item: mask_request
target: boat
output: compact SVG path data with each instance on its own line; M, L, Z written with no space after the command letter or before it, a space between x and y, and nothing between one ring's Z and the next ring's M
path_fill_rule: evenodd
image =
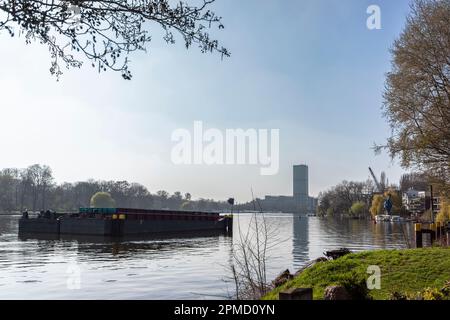
M390 222L401 222L403 221L401 217L397 215L394 215L390 217Z
M379 215L375 216L375 221L378 222L401 222L405 221L405 219L398 215Z
M28 213L24 213L19 221L19 234L31 234L36 233L62 235L80 235L120 237L127 236L170 233L175 233L220 230L227 232L232 232L232 223L233 219L232 215L223 216L215 212L181 211L171 210L142 209L120 208L80 208L78 212L61 214L48 211L32 218L28 216Z
M391 219L389 215L377 215L376 214L375 219L377 222L381 222L386 221L384 222L392 221L389 219Z

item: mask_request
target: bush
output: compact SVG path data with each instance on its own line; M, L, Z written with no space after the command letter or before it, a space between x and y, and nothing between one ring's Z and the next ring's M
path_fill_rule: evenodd
M426 288L419 296L423 297L422 298L422 300L444 300L445 298L444 294L439 290L434 288Z
M389 296L389 300L450 300L450 281L448 281L443 288L439 289L433 288L428 288L415 294L402 293L398 292L392 292Z
M388 300L409 300L409 296L405 294L396 291L389 294Z
M366 205L364 202L360 201L353 203L352 207L350 208L350 212L348 212L352 215L359 216L365 213L366 211Z
M90 206L93 208L114 208L115 206L115 202L114 200L109 193L105 192L97 192L97 193L93 195L90 202Z

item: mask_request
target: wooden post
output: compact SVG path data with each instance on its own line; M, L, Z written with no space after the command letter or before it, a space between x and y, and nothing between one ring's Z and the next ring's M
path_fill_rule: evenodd
M433 185L430 185L430 189L431 205L431 220L434 224L435 221L434 214L434 210L433 193Z
M311 288L292 288L285 291L279 292L279 300L313 300L313 289Z
M415 232L415 236L416 248L422 248L422 236L421 223L416 223L414 226Z
M431 234L430 232L431 238L431 244L432 246L436 239L436 223L431 223L430 226Z
M447 237L447 246L450 246L450 222L447 222L447 226L445 226L445 223L443 229Z
M226 232L232 235L233 233L233 217L232 215L230 216L225 217L225 226Z
M436 222L436 240L439 241L441 237L441 224L440 222Z
M446 235L446 229L445 222L441 222L441 237L445 237Z

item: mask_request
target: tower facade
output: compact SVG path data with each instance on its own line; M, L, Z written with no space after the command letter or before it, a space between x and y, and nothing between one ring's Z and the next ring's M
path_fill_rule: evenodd
M295 165L293 168L293 195L296 207L299 213L308 213L309 207L309 198L308 165Z

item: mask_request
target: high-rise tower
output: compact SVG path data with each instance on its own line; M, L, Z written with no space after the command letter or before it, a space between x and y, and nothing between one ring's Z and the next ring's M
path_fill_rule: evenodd
M308 175L308 165L295 165L293 168L293 194L296 207L299 213L308 213L309 207L309 198Z

